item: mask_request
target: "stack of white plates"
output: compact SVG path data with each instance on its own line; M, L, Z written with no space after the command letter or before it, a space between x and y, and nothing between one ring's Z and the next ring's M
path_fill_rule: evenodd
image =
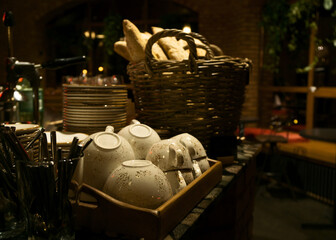
M79 141L78 140L78 144L82 142L85 139L89 137L89 135L82 133L78 133L62 132L56 131L56 141L57 147L61 147L66 149L69 150L74 137L77 137ZM51 145L51 135L49 131L48 131L46 132L45 132L47 137L48 145Z
M105 130L106 126L110 125L114 127L115 131L117 131L126 125L127 111L126 107L127 101L127 90L125 85L98 86L84 85L75 85L63 84L63 130L66 132L80 132L90 134Z
M14 124L8 124L4 126L10 127L14 127L15 129L15 134L22 145L24 147L26 147L33 139L37 133L37 132L40 128L40 126L35 124L25 124L18 123ZM37 160L38 156L39 146L39 139L37 139L31 148L33 152L33 159L31 160Z

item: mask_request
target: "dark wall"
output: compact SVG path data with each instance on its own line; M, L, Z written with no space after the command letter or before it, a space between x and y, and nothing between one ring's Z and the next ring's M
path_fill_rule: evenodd
M243 116L258 116L258 84L261 46L259 25L261 8L263 0L254 1L250 0L175 0L175 2L189 8L198 14L198 31L207 38L209 42L217 45L222 48L225 55L248 58L253 61L253 70L251 74L251 78L246 93L246 99L243 112ZM18 0L1 0L0 7L1 13L5 10L12 10L15 15L15 25L13 29L14 41L14 55L21 61L26 61L40 63L49 60L47 39L44 33L46 23L63 12L87 1L81 0L36 0L32 1ZM4 61L7 56L7 31L3 24L0 28L0 82L2 85L5 81L5 66ZM125 2L129 3L130 9L144 10L137 8L132 8L137 1L130 0ZM41 75L45 78L46 74L42 70ZM139 14L140 17L144 15Z

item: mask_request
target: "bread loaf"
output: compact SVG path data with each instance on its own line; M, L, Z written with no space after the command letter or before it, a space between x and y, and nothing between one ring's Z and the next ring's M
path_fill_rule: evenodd
M143 38L141 33L137 27L130 21L124 18L123 23L123 31L126 38L126 40L127 48L131 57L132 61L137 62L145 59L145 48L147 41L147 40Z
M166 60L168 59L165 53L158 43L154 43L152 47L152 53L155 59L160 60ZM148 32L144 32L143 34L142 32L142 37L148 41L148 40L152 35L152 34Z
M129 61L132 61L132 59L128 51L127 44L126 46L126 41L118 41L114 43L114 51L124 58Z
M206 50L202 48L199 47L195 50L197 50L197 56L201 57L205 57L206 53ZM181 46L188 52L189 52L188 45L187 47L187 42L181 39L178 41ZM204 45L199 39L195 39L194 37L194 39L196 46L200 46Z
M167 55L170 60L174 60L181 61L185 59L188 59L188 52L183 49L183 48L178 42L175 37L166 37L158 39L159 45L163 48ZM154 34L159 32L163 30L165 30L159 27L152 27L152 30Z

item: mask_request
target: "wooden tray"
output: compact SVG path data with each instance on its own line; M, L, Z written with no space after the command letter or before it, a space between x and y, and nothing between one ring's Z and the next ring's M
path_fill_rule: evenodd
M138 207L120 201L86 184L81 185L77 191L77 198L72 203L74 214L76 230L84 230L99 234L104 234L111 237L120 235L132 237L144 238L147 240L156 239L162 239L204 198L217 184L222 178L222 162L209 159L210 168L186 187L162 205L156 209L150 209ZM92 204L81 202L78 197L80 193L86 193L97 199L96 203Z

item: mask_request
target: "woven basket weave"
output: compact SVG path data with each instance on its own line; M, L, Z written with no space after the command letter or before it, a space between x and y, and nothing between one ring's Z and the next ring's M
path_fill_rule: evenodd
M209 144L210 138L215 135L233 135L240 118L242 105L244 101L245 87L248 83L251 64L251 60L224 56L214 56L207 40L199 34L195 33L187 34L179 30L171 29L154 34L148 41L146 48L146 60L135 63L129 63L127 69L133 88L137 118L141 122L147 124L155 129L168 130L172 136L184 132L190 133L200 140L205 146ZM152 45L162 37L174 37L187 41L189 48L189 59L181 61L159 61L154 58L151 51ZM202 59L197 59L196 48L194 37L200 40L206 45L202 47L208 51L206 57Z

